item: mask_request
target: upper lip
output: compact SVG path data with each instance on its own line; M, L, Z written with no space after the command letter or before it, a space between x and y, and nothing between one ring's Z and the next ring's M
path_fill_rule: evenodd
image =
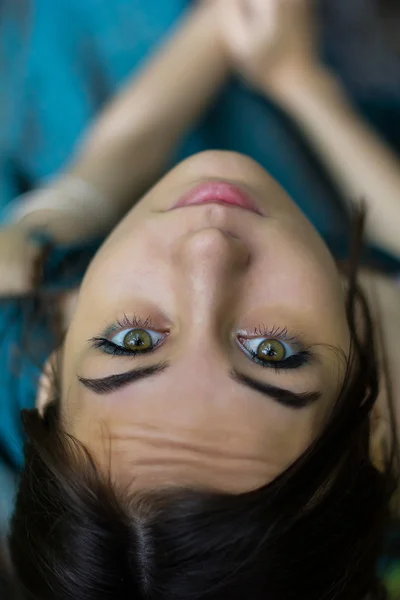
M224 180L214 180L212 181L206 181L199 184L192 188L186 193L174 204L173 209L178 208L203 204L216 203L220 203L252 212L264 216L264 214L252 196L241 185Z

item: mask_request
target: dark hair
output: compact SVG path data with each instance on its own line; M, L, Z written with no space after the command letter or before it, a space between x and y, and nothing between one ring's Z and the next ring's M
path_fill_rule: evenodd
M378 371L373 328L368 306L355 281L362 226L360 221L349 274L348 320L353 342L344 384L330 419L321 435L301 457L274 481L255 491L234 495L186 489L161 489L156 492L132 492L112 481L112 474L101 473L87 449L63 429L60 418L58 397L49 405L43 419L36 410L23 411L23 421L29 440L25 449L26 464L21 479L9 540L16 585L27 600L117 600L121 599L150 600L266 600L358 600L385 598L377 571L377 562L382 550L384 533L390 517L389 503L395 487L396 452L393 444L384 472L376 470L369 457L370 414L378 393ZM362 337L356 327L356 308L362 317Z

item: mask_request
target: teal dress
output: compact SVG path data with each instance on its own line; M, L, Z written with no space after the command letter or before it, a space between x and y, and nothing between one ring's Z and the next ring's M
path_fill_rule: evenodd
M16 196L39 185L59 171L72 152L76 141L99 110L150 53L191 2L187 0L1 0L0 5L0 208L8 206ZM335 254L339 256L346 253L349 225L340 195L318 160L290 121L266 99L251 92L238 81L232 80L206 115L184 140L171 160L171 165L196 152L216 148L242 152L260 162L283 186L319 230ZM23 434L19 414L21 409L34 407L38 379L44 361L54 346L54 340L42 317L35 317L36 306L33 300L0 303L0 466L0 509L7 518L6 506L11 507L12 488L9 484L9 471L19 472L23 465ZM78 281L94 249L87 248L70 251L65 248L51 258L46 268L46 286L60 289ZM388 256L370 249L368 258L393 270L400 270L398 263ZM65 258L74 267L68 278L60 281L60 265ZM28 345L26 335L35 342L33 352L26 352ZM395 113L400 124L400 95ZM335 53L326 54L334 64Z

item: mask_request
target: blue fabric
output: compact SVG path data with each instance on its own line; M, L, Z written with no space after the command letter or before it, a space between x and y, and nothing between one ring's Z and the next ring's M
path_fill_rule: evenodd
M70 155L79 136L104 103L147 57L190 2L182 0L0 0L0 207L10 203L15 196L36 186L58 172ZM233 80L223 92L215 105L183 142L170 164L193 153L210 148L230 149L248 154L265 166L281 183L308 216L336 252L343 252L346 238L347 220L335 188L295 129L281 113L264 99L250 92ZM23 330L31 310L35 308L31 301L0 304L0 450L18 470L23 465L22 432L19 417L19 409L33 406L40 367L51 349L52 342L41 321L27 327L27 332L39 343L34 361L22 356L24 352ZM51 269L47 277L57 284L57 269ZM390 258L382 255L382 260L389 264Z
M35 303L32 299L27 301L0 302L0 427L0 538L6 534L18 480L17 475L23 464L23 443L24 439L20 414L21 409L34 407L37 385L43 363L47 356L51 344L49 328L45 327L44 319L37 319L33 316L37 313ZM24 336L24 332L36 343L30 349L28 341Z
M0 16L0 36L2 63L0 68L2 121L0 129L0 205L9 202L15 194L38 184L58 171L70 155L79 136L104 102L149 54L190 2L183 0L116 0L112 3L104 0L35 0L5 0ZM229 148L248 153L268 168L284 185L321 231L340 229L342 214L335 205L336 195L306 155L303 145L295 138L288 122L262 99L254 96L239 85L232 84L221 96L214 109L185 142L177 154L175 160L208 148ZM324 208L315 211L315 203Z
M36 355L34 362L31 357L24 356L24 342L21 334L25 314L29 314L28 310L30 302L14 302L0 303L1 318L0 325L1 347L1 356L0 387L1 391L0 414L0 441L2 454L15 466L21 468L23 461L21 444L22 434L22 427L19 415L19 411L24 408L30 408L34 406L37 383L41 367L46 356ZM29 333L42 337L43 331L34 326L28 328Z
M19 471L23 465L23 435L20 412L23 408L34 408L39 377L44 363L55 346L56 342L52 334L51 320L48 308L60 292L77 286L89 262L99 245L99 241L95 241L84 247L78 246L58 249L50 255L45 265L41 298L30 298L10 301L0 300L0 385L0 455Z

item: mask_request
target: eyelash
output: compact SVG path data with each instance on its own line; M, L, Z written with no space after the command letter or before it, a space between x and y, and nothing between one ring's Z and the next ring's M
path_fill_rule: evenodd
M256 353L245 347L239 342L239 344L248 355L250 355L252 360L259 365L264 368L274 369L275 371L288 370L292 370L303 366L310 363L312 357L312 353L306 349L298 351L298 352L282 361L264 361L259 358ZM301 334L289 335L288 328L284 327L274 326L271 328L266 327L264 324L260 324L253 332L252 338L255 337L276 339L279 341L291 342L298 346L301 346L300 340L302 336ZM244 338L247 336L238 336Z
M121 347L107 339L107 337L121 329L156 329L154 326L150 317L143 319L134 315L129 318L125 313L122 318L117 319L115 323L107 325L105 329L99 337L94 337L89 341L94 349L101 349L108 354L115 356L135 356L142 355L153 352L162 342L156 344L148 350L142 350L139 352L135 352Z
M286 327L279 328L278 326L274 326L269 330L265 325L261 324L258 327L254 329L253 335L259 337L263 337L278 338L283 339L286 341L294 341L294 342L298 341L298 336L292 335L294 336L289 336L288 332L288 328Z
M109 335L120 329L129 328L142 328L140 329L155 328L150 317L143 319L135 315L129 317L124 313L123 318L117 319L115 323L108 325L102 335L104 336Z
M112 342L107 337L121 329L152 329L156 330L150 317L143 319L136 316L128 317L125 313L122 318L117 319L115 323L108 325L100 336L92 338L90 342L95 349L101 349L108 354L115 356L135 356L153 352L163 342L161 341L148 350L144 350L137 352L123 348ZM244 349L246 354L251 356L251 360L264 368L274 369L275 371L295 369L309 363L312 353L307 350L303 350L282 361L263 361L258 358L256 354L238 343ZM261 323L253 332L252 336L281 340L294 343L300 345L298 340L302 336L288 335L288 327L279 327L275 326L268 328Z
M269 361L271 362L263 361L258 358L256 354L248 351L252 356L252 360L262 367L264 368L273 369L276 371L287 370L292 370L303 366L310 363L312 355L312 353L306 350L304 350L282 361Z

